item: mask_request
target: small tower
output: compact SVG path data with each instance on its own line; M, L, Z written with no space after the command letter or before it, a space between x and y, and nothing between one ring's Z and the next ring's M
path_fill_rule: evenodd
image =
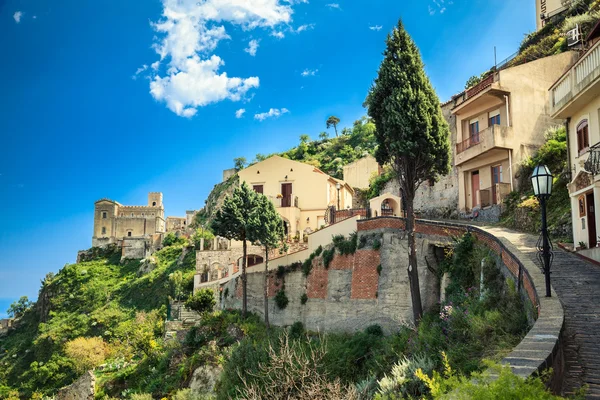
M156 207L163 208L163 194L160 192L150 192L148 196L148 206L151 207Z

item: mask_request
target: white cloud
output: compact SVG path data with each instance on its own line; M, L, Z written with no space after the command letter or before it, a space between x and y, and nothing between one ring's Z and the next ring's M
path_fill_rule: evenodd
M315 76L318 71L318 69L313 70L305 69L301 74L301 76L305 77L310 76Z
M277 109L275 109L271 108L268 112L264 113L256 114L254 115L254 119L261 121L263 121L268 118L276 118L284 114L289 113L289 110L285 108Z
M428 10L430 15L434 15L438 10L440 14L442 14L447 10L446 5L450 6L454 4L452 0L432 0L435 7L428 5Z
M315 24L304 24L295 29L293 28L289 29L293 32L296 33L300 33L307 30L312 29L314 29Z
M31 18L36 19L37 19L37 16L35 15Z
M273 36L279 39L283 39L285 36L285 34L283 32L279 31L273 31L272 33L271 31L271 36Z
M138 68L135 73L132 77L133 80L137 80L137 76L148 69L148 65L144 64L143 66Z
M279 26L286 26L290 24L293 12L292 5L307 2L303 0L202 0L162 0L163 10L161 20L151 24L158 35L153 46L160 59L151 65L155 73L150 82L150 93L156 100L166 103L167 107L178 115L188 117L194 116L199 107L228 99L234 101L243 100L249 90L259 86L259 78L254 76L244 78L240 77L229 77L227 73L219 70L226 64L215 52L220 41L230 39L225 28L225 23L238 26L247 31L259 28L270 29L272 35L280 38L284 36ZM163 63L167 65L164 76L158 73L158 66Z
M160 66L160 61L157 61L151 64L151 68L155 71L157 71Z
M379 31L383 28L382 27L381 25L377 25L373 26L369 26L369 29L375 31Z
M248 43L248 47L243 50L248 53L252 56L255 56L257 52L257 50L259 46L259 41L254 39Z
M18 11L13 14L13 17L16 23L19 24L24 13L20 11Z
M238 119L243 117L243 116L246 111L244 108L240 108L242 109L238 109L235 113L236 118L238 118Z
M337 9L341 10L341 8L340 4L336 3L329 3L331 4L326 4L326 6L332 9Z

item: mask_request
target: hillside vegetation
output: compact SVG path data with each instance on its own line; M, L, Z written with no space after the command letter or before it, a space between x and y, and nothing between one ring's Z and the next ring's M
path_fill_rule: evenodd
M262 161L274 155L309 164L338 179L343 179L343 166L353 162L367 155L373 155L376 149L375 126L366 116L353 123L352 128L343 128L338 137L329 138L327 132L319 133L319 139L312 140L309 135L301 135L299 145L283 152L268 154L257 154L251 164ZM227 180L216 185L209 195L202 210L196 216L196 226L209 225L226 196L231 194L238 181L237 174ZM239 157L236 162L240 168L245 165L245 159ZM371 197L376 197L377 193ZM383 187L383 184L377 187Z
M50 396L89 369L95 369L97 380L97 399L173 399L177 400L246 398L301 399L394 399L400 396L430 396L436 385L465 390L471 382L460 378L487 366L484 358L498 360L521 339L527 328L523 304L510 281L505 280L490 257L489 250L466 234L449 250L441 273L447 272L453 277L445 303L425 316L418 329L402 326L397 334L385 336L377 324L355 334L333 333L324 335L305 331L301 322L287 328L266 328L259 317L252 315L244 320L238 311L206 312L181 340L163 341L168 296L188 297L195 265L192 251L182 256L186 242L167 247L155 254L155 267L132 260L119 264L118 252L97 250L89 261L66 266L55 276L49 276L43 283L38 304L26 311L17 322L18 327L0 339L0 398L15 400ZM513 398L520 398L519 393L536 393L539 398L552 398L539 380L527 384L505 370L500 373L515 384L512 389L491 386L493 391L509 391ZM200 392L188 389L199 369L217 383L214 389L200 385ZM484 276L485 296L479 296L480 276ZM451 376L441 376L437 371L453 371ZM481 275L481 258L488 260Z
M89 261L65 266L54 276L50 273L42 283L38 303L26 311L17 322L17 328L4 337L0 337L0 398L36 398L53 393L59 388L70 383L84 370L98 365L106 360L125 360L136 363L160 350L160 339L167 310L168 297L180 288L191 293L195 268L195 252L191 251L178 263L184 246L172 246L155 253L155 268L146 273L140 272L140 261L128 260L120 264L120 249L112 248L106 251L96 251L96 257ZM91 360L87 355L93 349L102 348Z

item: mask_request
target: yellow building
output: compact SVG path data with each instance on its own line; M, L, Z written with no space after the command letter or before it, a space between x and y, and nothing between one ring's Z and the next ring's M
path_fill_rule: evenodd
M165 233L165 225L163 199L162 193L154 192L148 195L148 206L125 206L115 201L108 199L102 199L95 202L94 223L94 229L92 241L92 247L99 247L119 241L126 238L149 238L155 235Z
M380 174L381 169L374 156L368 155L352 163L348 164L343 167L343 177L345 182L353 188L367 189L370 185L369 181L372 177Z
M552 21L555 17L567 10L569 8L562 4L564 0L535 0L536 4L536 27L539 31L548 21Z
M573 240L576 246L581 242L585 243L586 247L596 247L598 242L598 234L597 227L600 222L595 212L596 204L600 205L600 128L600 29L597 25L592 31L587 39L588 49L573 65L570 69L553 84L550 89L550 106L552 117L566 120L568 144L568 160L572 175L572 179L568 187L571 199L571 205L573 229ZM559 171L551 171L556 175Z
M272 200L278 212L285 222L288 236L303 235L326 225L325 215L328 208L332 206L342 209L352 208L353 189L344 181L333 178L314 166L276 156L273 156L238 172L240 183L245 182L257 192L264 194Z
M456 118L457 140L455 152L455 164L458 174L459 200L459 210L466 211L501 203L506 195L515 188L515 175L521 162L537 150L545 141L544 135L547 129L560 123L549 115L548 107L549 95L547 88L554 83L571 64L576 56L574 52L569 52L540 59L521 65L501 70L492 74L477 85L454 97L452 111Z

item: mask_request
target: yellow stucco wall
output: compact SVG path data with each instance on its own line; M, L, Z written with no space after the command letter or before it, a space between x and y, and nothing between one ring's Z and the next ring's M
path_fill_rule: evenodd
M545 140L544 133L552 126L559 125L561 121L552 119L548 111L549 97L549 88L569 67L574 62L576 55L571 51L500 71L499 76L493 86L508 93L507 98L503 96L482 95L462 111L457 111L457 139L459 143L469 137L469 122L477 118L480 132L489 127L490 111L500 110L501 126L508 126L509 121L512 128L512 137L503 139L504 150L497 148L483 152L467 162L457 166L459 179L459 210L469 210L472 206L472 196L478 196L471 190L471 173L479 168L480 176L480 189L485 189L491 186L491 166L502 165L502 182L511 183L511 174L515 185L514 178L522 161L533 153ZM510 168L508 150L512 150L512 174Z
M323 219L327 207L333 205L337 206L337 191L336 187L337 181L321 171L310 165L287 159L277 156L274 156L238 172L240 183L245 182L251 186L258 185L263 185L263 194L269 197L274 202L279 213L290 225L290 234L294 236L297 231L303 232L307 227L314 231L323 224ZM292 183L292 198L298 196L298 208L290 207L279 207L280 201L276 196L282 192L281 186L285 183ZM340 197L340 208L352 208L352 190L341 181L341 184Z

